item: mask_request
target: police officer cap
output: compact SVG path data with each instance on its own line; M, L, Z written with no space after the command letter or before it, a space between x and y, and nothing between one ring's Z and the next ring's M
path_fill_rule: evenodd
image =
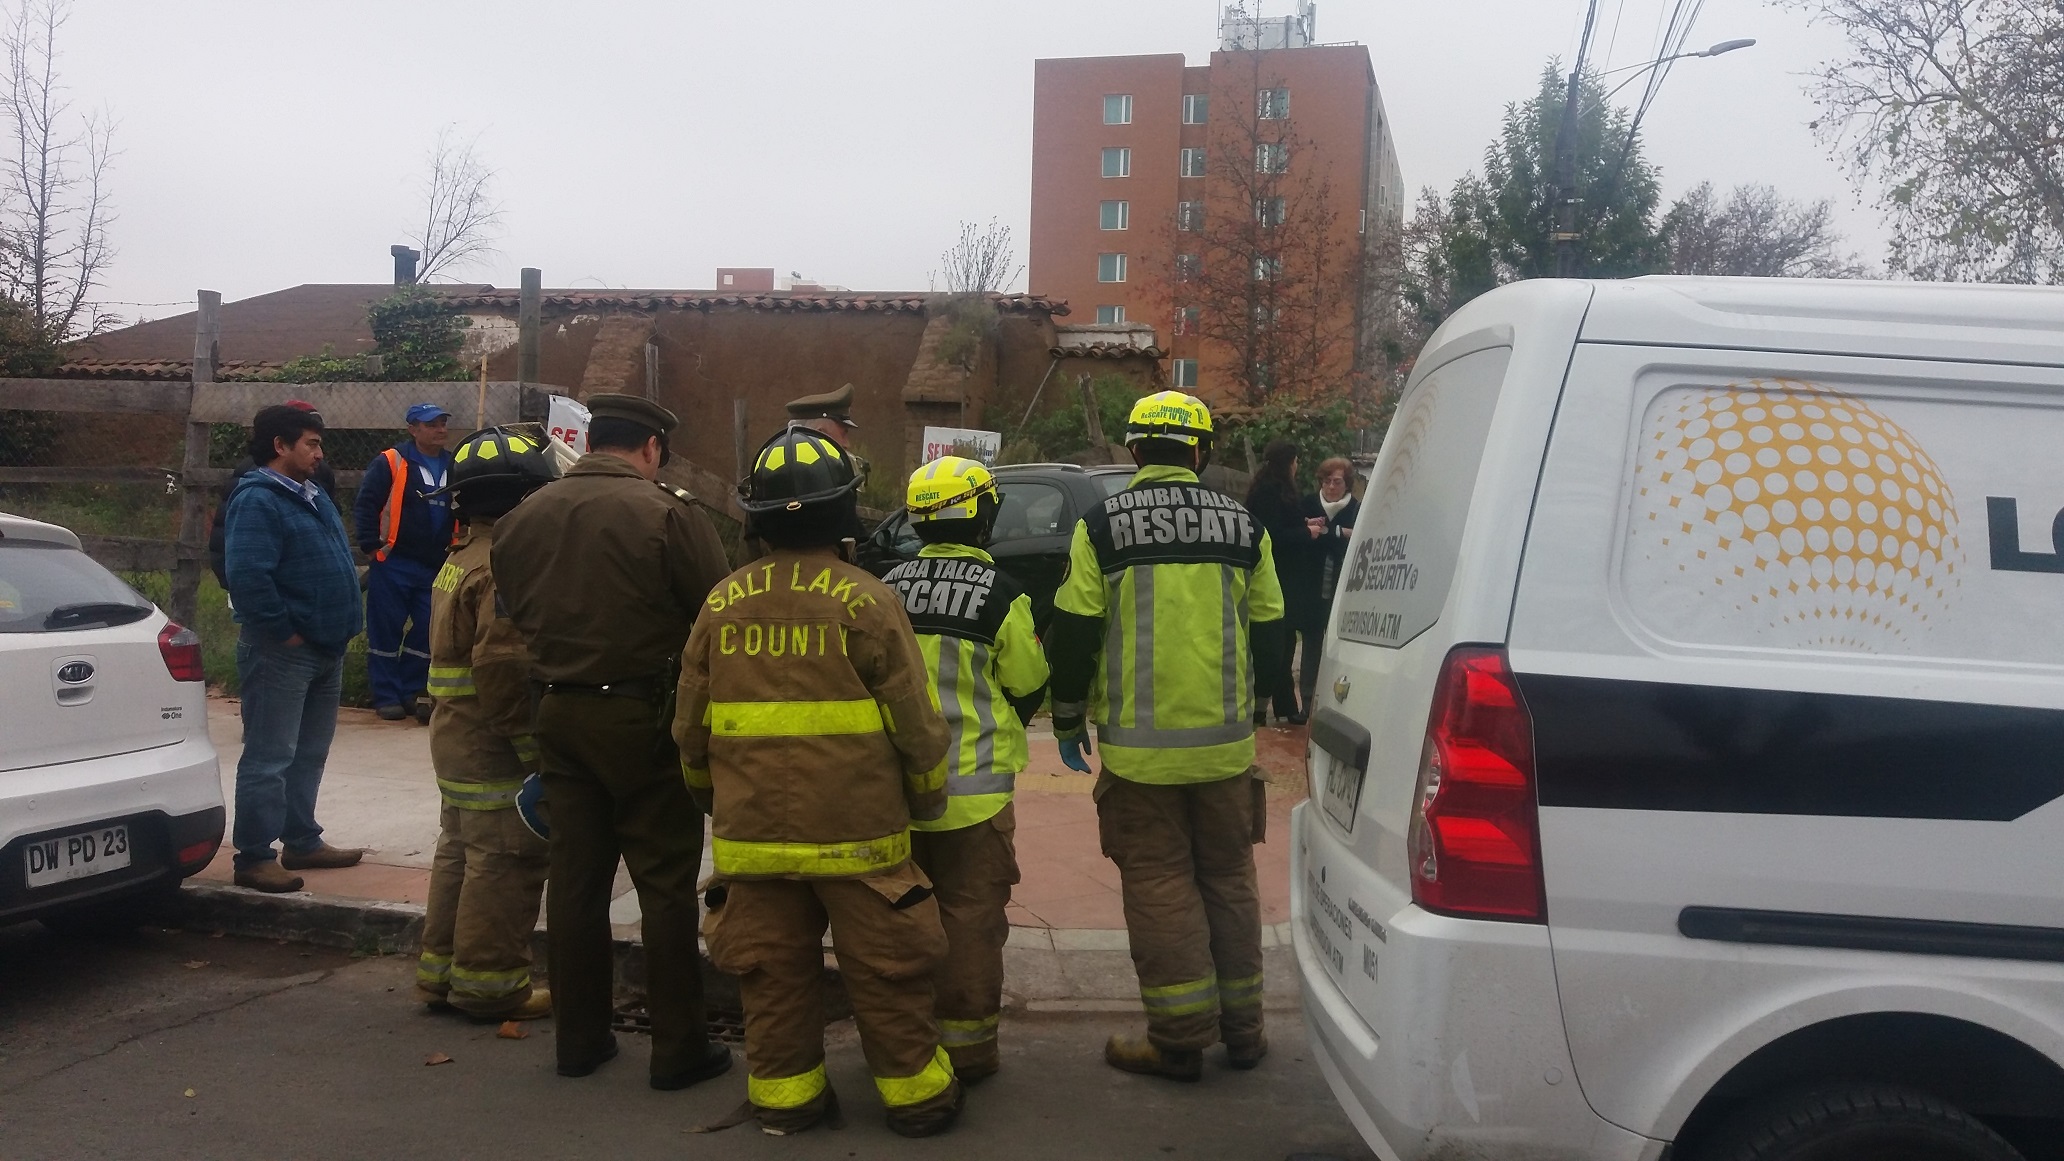
M678 418L674 413L643 397L619 393L599 393L588 397L585 402L592 419L610 418L629 421L662 435L669 434L678 424Z
M849 414L855 389L850 382L833 391L792 400L786 406L790 417L795 420L832 419L848 427L857 428L857 424Z

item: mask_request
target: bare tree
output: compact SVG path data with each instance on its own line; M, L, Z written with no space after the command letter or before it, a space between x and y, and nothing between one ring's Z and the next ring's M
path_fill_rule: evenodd
M968 221L962 221L959 241L941 255L946 291L953 293L969 293L1003 291L1016 282L1026 269L1021 263L1014 266L1015 254L1009 228L992 219L985 228Z
M67 0L24 0L5 14L4 39L7 70L3 93L11 149L0 171L0 275L6 296L22 306L41 341L51 345L97 333L116 323L115 317L101 311L91 299L114 255L106 232L113 219L107 189L112 123L103 113L74 116L57 71L59 33L69 16Z
M1818 70L1810 91L1827 113L1815 126L1858 183L1881 182L1881 203L1892 217L1891 269L1923 278L2064 283L2064 7L2055 0L1779 0L1841 30L1847 51Z
M1832 201L1802 202L1785 198L1769 185L1747 184L1734 187L1723 204L1710 182L1700 184L1676 202L1662 220L1661 231L1671 274L1833 278L1858 277L1865 271L1854 255L1843 252L1841 235L1832 227Z
M1358 238L1342 238L1341 207L1332 184L1329 161L1296 129L1288 86L1261 73L1263 53L1249 52L1250 83L1222 85L1214 108L1203 159L1201 200L1180 202L1176 218L1162 225L1154 261L1166 265L1148 282L1148 295L1164 299L1177 334L1193 334L1218 353L1236 382L1229 394L1253 405L1278 392L1301 396L1346 392L1358 365L1361 310L1382 309L1380 292L1363 299L1373 260Z
M424 282L440 275L449 277L454 271L499 252L496 245L502 231L503 207L490 189L496 174L478 155L479 137L462 138L454 125L441 128L429 158L430 165L424 189L426 199L425 222L420 232L410 239L422 255L418 278Z

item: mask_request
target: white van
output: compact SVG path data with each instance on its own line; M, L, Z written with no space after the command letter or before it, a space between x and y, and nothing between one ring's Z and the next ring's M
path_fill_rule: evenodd
M1623 282L1537 281L1488 293L1446 322L1420 357L1371 478L1328 630L1310 754L1313 791L1292 825L1295 941L1308 1024L1325 1076L1364 1136L1384 1158L1998 1159L2064 1156L2064 290L1991 286L1653 278Z

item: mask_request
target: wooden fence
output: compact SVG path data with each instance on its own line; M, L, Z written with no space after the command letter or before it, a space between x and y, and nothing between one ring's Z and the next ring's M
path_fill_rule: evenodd
M153 484L181 490L177 539L83 536L89 552L108 568L171 571L170 616L184 624L195 624L198 583L206 564L206 543L212 509L233 470L209 465L211 424L246 424L259 408L300 398L312 402L332 429L390 429L398 426L394 399L438 403L468 429L545 417L549 390L541 384L512 382L218 383L221 296L204 290L199 295L192 374L190 381L0 378L0 409L68 413L184 415L186 422L180 469L121 465L0 467L0 484ZM363 472L338 471L338 486L344 492L354 491Z

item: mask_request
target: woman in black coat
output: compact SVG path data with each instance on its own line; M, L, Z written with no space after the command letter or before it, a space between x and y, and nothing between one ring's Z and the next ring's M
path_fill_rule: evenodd
M1251 484L1245 501L1249 512L1270 536L1274 564L1284 599L1286 633L1271 672L1255 672L1254 721L1263 725L1271 703L1277 719L1299 725L1307 719L1296 699L1297 689L1291 670L1291 633L1308 632L1307 624L1317 610L1320 560L1315 535L1305 518L1295 481L1298 447L1288 440L1276 440L1265 447L1262 463Z
M1353 494L1354 467L1347 459L1335 457L1322 462L1318 472L1319 492L1304 496L1301 511L1316 539L1313 547L1318 564L1316 581L1317 603L1315 615L1301 631L1305 635L1299 675L1303 709L1309 715L1314 703L1322 647L1321 643L1361 502Z

